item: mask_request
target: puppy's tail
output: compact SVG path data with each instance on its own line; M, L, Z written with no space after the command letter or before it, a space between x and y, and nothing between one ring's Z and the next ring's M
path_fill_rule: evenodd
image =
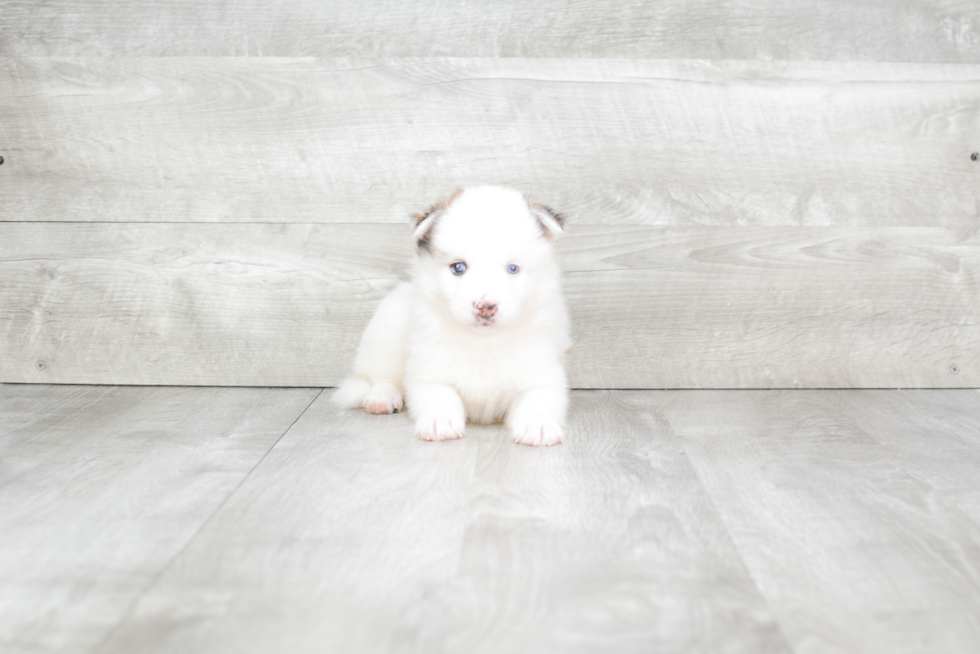
M356 376L345 379L332 395L332 400L335 405L344 408L360 408L372 387L371 383L363 377Z

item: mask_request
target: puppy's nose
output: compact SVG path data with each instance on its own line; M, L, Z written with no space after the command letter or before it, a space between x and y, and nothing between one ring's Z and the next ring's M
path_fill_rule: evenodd
M474 307L480 316L486 318L492 317L497 312L497 306L495 303L484 301L477 302L474 302Z

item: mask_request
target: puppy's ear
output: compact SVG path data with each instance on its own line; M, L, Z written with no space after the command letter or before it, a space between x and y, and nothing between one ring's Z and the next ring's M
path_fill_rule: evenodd
M431 251L430 241L432 233L432 229L441 215L443 215L448 208L462 193L462 189L457 189L448 201L445 199L441 199L423 212L418 213L414 215L415 227L414 235L419 249L423 249L427 251Z
M565 219L561 214L527 196L525 196L532 215L537 221L541 227L547 239L552 242L556 241L563 235L564 231Z

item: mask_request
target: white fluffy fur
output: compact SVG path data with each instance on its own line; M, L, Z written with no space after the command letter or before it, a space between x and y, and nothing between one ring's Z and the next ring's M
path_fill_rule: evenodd
M568 395L564 358L570 344L567 313L560 286L560 270L552 246L563 230L550 210L530 203L518 190L487 186L466 189L424 216L414 234L421 244L414 260L412 281L401 284L383 299L363 335L355 361L354 376L344 381L333 397L338 404L381 414L401 410L404 401L414 420L416 437L426 440L443 440L463 437L467 420L482 423L505 421L515 441L530 445L552 445L562 442ZM453 274L450 265L462 261L467 267L462 275ZM515 275L507 271L512 263L520 268Z

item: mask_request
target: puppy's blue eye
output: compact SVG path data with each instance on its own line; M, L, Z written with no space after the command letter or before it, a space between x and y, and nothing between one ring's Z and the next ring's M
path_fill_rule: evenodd
M516 274L520 271L520 267L515 264L509 264L507 267L507 272L512 275Z
M461 275L465 272L467 267L464 262L455 262L450 264L450 268L453 274L457 275Z

